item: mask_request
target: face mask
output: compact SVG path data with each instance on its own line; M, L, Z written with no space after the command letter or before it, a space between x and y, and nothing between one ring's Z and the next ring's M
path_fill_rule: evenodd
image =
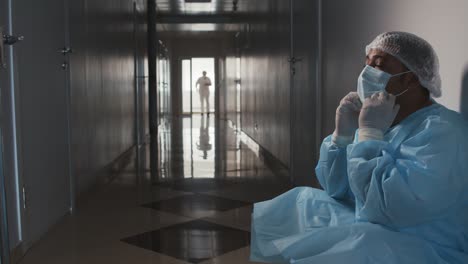
M397 76L407 73L412 71L403 72L393 75L390 74L372 67L367 64L359 76L357 87L357 92L362 103L367 98L372 96L373 94L384 91L385 93L385 89L390 79ZM399 96L403 94L409 90L407 89L401 93L395 96Z

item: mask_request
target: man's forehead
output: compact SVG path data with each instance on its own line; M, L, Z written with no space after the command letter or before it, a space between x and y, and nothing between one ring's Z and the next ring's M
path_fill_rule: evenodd
M376 49L370 49L369 53L367 54L366 59L371 60L378 59L376 58L381 58L385 60L385 62L391 63L395 63L400 65L403 66L403 62L402 64L397 58L390 54L380 50Z

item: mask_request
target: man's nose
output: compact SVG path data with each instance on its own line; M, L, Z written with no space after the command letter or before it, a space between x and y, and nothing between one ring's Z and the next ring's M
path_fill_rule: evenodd
M375 68L376 64L375 60L371 60L365 64L369 66Z

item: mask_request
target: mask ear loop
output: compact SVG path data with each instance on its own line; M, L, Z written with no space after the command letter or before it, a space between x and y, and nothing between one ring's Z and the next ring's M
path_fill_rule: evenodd
M398 97L404 94L409 91L409 88L404 91L394 96L397 97Z
M409 71L402 72L391 76L392 78L398 76L408 73L413 72L409 70Z
M413 71L408 71L400 73L393 75L392 74L392 78L395 77L400 76L404 74L412 72ZM409 88L400 93L394 96L397 97L398 97L406 93L407 91L408 93Z

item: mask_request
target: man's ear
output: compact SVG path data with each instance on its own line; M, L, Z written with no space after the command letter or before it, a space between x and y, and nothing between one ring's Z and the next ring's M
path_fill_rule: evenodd
M404 75L402 79L402 84L406 85L406 87L413 88L411 87L416 87L420 85L418 77L413 73L411 71L411 73Z
M408 87L416 87L421 86L421 84L418 77L413 73L409 74L410 78L409 77Z

